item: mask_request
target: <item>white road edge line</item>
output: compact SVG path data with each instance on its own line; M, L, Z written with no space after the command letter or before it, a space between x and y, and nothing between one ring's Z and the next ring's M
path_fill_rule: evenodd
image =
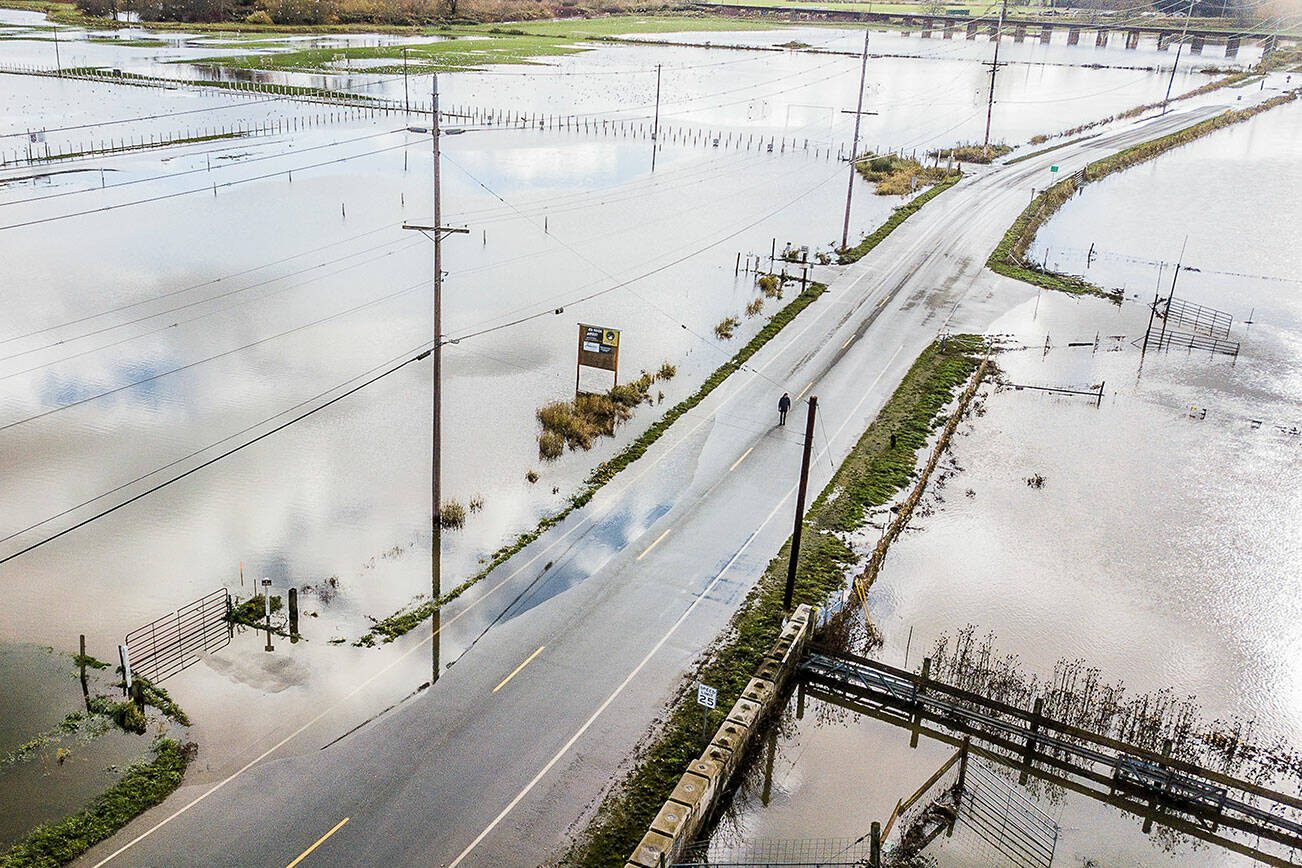
M732 557L626 677L536 775L446 868L457 868L466 858L532 790L545 775L565 756L598 718L606 710L676 632L685 621L708 596L761 532L778 513L795 491L797 486L792 486L773 508L761 525L752 532ZM887 362L852 413L848 414L834 436L838 436L856 415L858 410L894 360L904 348L902 344ZM823 457L831 448L830 440L818 457Z

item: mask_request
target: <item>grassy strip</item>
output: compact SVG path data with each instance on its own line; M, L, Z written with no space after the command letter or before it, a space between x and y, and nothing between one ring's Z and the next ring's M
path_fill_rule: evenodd
M1092 294L1120 301L1119 293L1110 293L1084 279L1047 270L1027 261L1025 255L1041 226L1084 185L1154 158L1169 150L1200 138L1225 127L1245 121L1276 106L1294 101L1302 91L1294 90L1245 109L1226 112L1183 129L1133 146L1088 164L1082 172L1059 181L1035 197L1007 231L987 261L987 266L998 273L1040 287L1075 294Z
M1083 141L1088 137L1080 137L1028 153L1006 161L1003 165L1014 165L1023 161L1034 158Z
M0 856L0 868L30 868L65 865L109 837L147 809L160 803L180 785L185 771L194 754L194 747L163 736L153 744L153 759L131 765L121 780L76 815L38 827Z
M586 505L599 489L641 456L682 416L693 409L809 305L826 291L826 286L814 282L781 310L731 359L715 370L693 394L673 407L616 455L599 465L563 509L543 518L533 530L521 534L512 542L497 550L483 568L449 592L378 621L354 645L371 646L378 640L391 642L413 629L485 577L574 511Z
M978 365L979 337L952 337L943 351L935 342L924 350L873 423L869 426L807 513L793 602L821 604L845 586L847 570L860 559L840 536L861 526L869 509L885 503L914 477L918 451L925 448L938 416ZM691 760L698 756L701 748L700 708L680 694L667 721L619 787L606 798L593 822L562 860L562 865L607 866L623 863L640 839ZM720 639L709 650L694 677L719 688L718 708L711 714L710 727L718 726L753 674L760 660L780 632L789 542L769 564Z
M955 175L932 187L894 210L891 216L873 232L853 247L840 252L838 260L839 264L849 264L857 261L870 252L896 228L929 201L955 184L962 176Z

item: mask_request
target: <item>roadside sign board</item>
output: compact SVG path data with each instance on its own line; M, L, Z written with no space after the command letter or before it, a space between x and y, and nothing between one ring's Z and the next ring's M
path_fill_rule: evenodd
M1057 173L1059 170L1059 166L1057 165L1052 165L1049 170L1053 173Z
M698 684L697 703L708 709L714 709L717 704L717 689L703 684Z
M578 364L611 371L617 373L619 352L620 331L609 327L581 324L579 326Z

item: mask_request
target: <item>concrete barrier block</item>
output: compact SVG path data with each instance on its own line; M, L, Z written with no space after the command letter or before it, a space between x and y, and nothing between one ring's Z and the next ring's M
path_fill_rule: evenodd
M709 781L709 787L712 788L716 786L722 773L722 770L718 763L706 758L700 758L692 763L689 767L689 772L705 778Z
M684 774L670 795L670 800L685 806L695 806L711 795L715 784L719 776L719 766L715 763L710 763L709 769L715 773L710 776L704 776L692 770ZM699 760L693 763L693 770L703 761Z
M714 742L708 747L703 757L715 763L720 767L721 774L725 779L731 771L735 763L735 752L727 746Z
M756 677L749 681L742 693L742 697L758 704L762 705L772 699L775 693L774 682Z
M669 799L663 806L652 822L651 831L659 832L673 839L677 837L680 830L694 812L694 808Z
M776 682L780 673L780 668L779 664L766 657L759 665L756 673L756 677L770 682Z
M670 861L673 838L655 831L648 831L636 848L630 860L631 864L644 868L660 868L662 855L666 864Z
M743 698L739 699L728 714L727 720L741 725L748 728L753 727L762 710L762 704Z

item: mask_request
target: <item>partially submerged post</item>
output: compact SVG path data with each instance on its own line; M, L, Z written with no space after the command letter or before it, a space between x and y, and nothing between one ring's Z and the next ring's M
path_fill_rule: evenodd
M787 578L784 593L783 611L789 614L792 610L794 589L805 507L806 493L817 409L817 397L812 395L809 399L805 437L800 476L797 493L797 499Z

